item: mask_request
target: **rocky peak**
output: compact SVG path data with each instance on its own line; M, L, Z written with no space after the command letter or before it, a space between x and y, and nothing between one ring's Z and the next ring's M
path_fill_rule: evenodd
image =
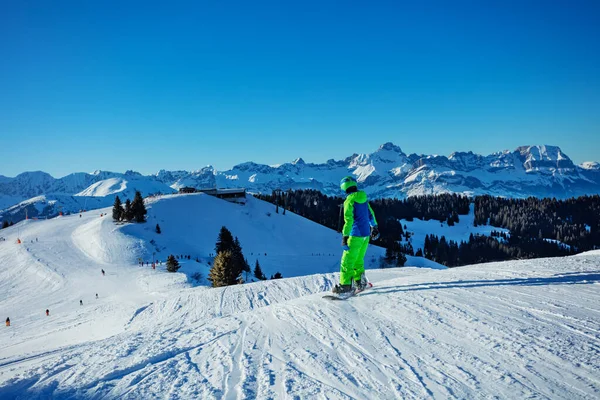
M387 142L383 144L378 148L377 152L385 151L389 151L403 154L403 153L400 147L395 145L391 142Z
M596 162L584 162L579 166L582 168L588 170L593 170L600 171L600 163Z
M296 159L291 163L294 165L304 165L306 164L304 160L302 158L298 158Z
M540 145L538 146L520 146L515 151L518 155L527 171L550 169L570 169L574 168L574 165L568 156L557 146Z

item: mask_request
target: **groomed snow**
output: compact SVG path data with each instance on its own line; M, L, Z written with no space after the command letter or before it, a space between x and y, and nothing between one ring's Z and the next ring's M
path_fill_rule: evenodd
M136 257L147 255L154 220L144 225L116 227L113 222L99 214L107 209L45 221L25 221L1 232L8 239L0 245L0 316L11 316L12 326L0 328L0 399L161 398L297 398L364 399L387 398L541 398L587 399L600 397L600 254L594 252L572 257L486 264L450 269L405 268L368 271L375 288L345 302L330 302L321 298L337 279L337 273L327 273L213 289L190 286L186 276L135 265ZM289 232L280 242L273 236L266 259L289 239L324 251L340 243L335 233L292 214L263 216L263 202L240 206L202 195L161 198L149 205L149 217L164 218L165 247L180 245L181 252L199 242L199 252L211 250L220 221L232 222L231 230L240 237L246 253L257 243L270 243L262 236L268 228L280 235ZM174 228L197 233L183 221L167 222L182 212L192 218L187 202L202 204L196 215L219 213L219 217L204 217L206 239L200 236L172 244ZM302 249L288 244L280 254ZM287 275L284 257L277 268ZM289 271L300 271L300 266L291 266ZM18 234L24 243L15 243Z

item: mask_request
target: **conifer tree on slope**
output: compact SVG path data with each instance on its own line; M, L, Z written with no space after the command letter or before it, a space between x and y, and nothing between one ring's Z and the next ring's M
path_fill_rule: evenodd
M243 261L242 270L245 274L245 282L249 281L248 280L248 274L252 272L251 268L246 258L243 258Z
M219 252L215 258L207 279L211 282L213 287L219 287L237 284L238 283L239 275L234 275L232 265L234 262L234 258L231 251L222 251L224 252Z
M145 222L145 217L147 213L141 193L138 191L136 191L133 202L132 201L131 207L132 213L134 218L136 222L140 223L141 222Z
M176 271L180 268L180 264L179 263L173 255L169 255L166 264L166 268L168 272L178 272Z
M254 275L257 279L261 280L265 280L267 279L262 270L259 263L258 259L257 258L254 270Z
M113 220L117 221L121 221L123 214L123 210L121 201L118 195L115 198L115 199L112 212L112 216Z
M234 274L240 275L244 272L250 272L250 267L244 257L239 239L235 236L232 249L232 253L234 258L233 271Z
M232 235L230 231L223 225L218 235L217 241L215 247L215 254L226 251L232 251L234 247L234 240Z
M124 208L123 219L127 221L130 221L134 219L131 203L132 202L128 199L126 199L125 205Z

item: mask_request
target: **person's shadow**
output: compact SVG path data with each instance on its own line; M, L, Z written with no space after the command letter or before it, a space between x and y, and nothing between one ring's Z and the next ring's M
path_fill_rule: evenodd
M385 294L401 292L417 291L437 289L468 288L502 286L531 286L554 285L579 284L587 284L600 283L600 271L592 271L589 272L557 274L551 277L537 278L521 278L507 279L485 280L459 280L447 282L438 282L414 284L383 288L380 289L376 287L362 294L360 297L377 294Z

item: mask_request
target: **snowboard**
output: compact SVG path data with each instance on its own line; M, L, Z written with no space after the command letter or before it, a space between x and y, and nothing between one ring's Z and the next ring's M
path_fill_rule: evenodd
M321 298L334 301L339 301L346 300L359 294L373 287L373 284L369 281L366 288L362 290L354 290L354 291L343 294L333 294L325 295Z

